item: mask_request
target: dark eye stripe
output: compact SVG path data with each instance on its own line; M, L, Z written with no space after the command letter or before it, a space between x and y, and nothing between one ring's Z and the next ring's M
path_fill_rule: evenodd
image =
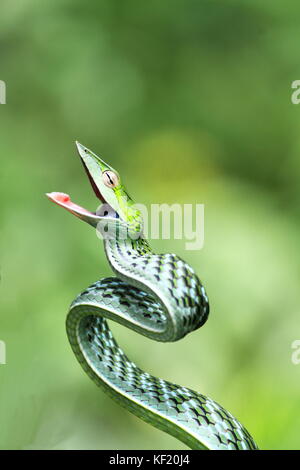
M118 176L112 171L108 170L104 172L102 176L105 185L112 188L116 187L118 185L119 181Z
M111 179L109 174L108 173L106 174L109 180L110 184L112 184L113 186L114 183L112 179Z

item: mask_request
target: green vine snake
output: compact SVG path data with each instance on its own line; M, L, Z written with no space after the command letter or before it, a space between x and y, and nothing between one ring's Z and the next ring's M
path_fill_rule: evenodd
M107 259L116 276L99 280L78 295L70 307L66 322L67 335L75 356L85 371L94 382L121 405L143 420L175 437L193 449L228 450L238 450L257 449L256 444L247 430L234 416L210 398L189 389L152 376L134 364L117 344L106 321L113 320L151 339L164 342L178 340L204 324L209 314L209 304L205 290L193 269L175 254L154 254L142 234L142 218L121 181L120 175L93 152L77 143L79 154L96 196L103 203L99 211L93 213L73 203L67 194L55 192L46 194L51 200L94 227L101 233Z

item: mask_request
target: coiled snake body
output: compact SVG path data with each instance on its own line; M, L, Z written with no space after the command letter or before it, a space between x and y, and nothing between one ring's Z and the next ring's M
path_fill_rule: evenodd
M152 376L135 365L125 354L114 339L107 323L107 319L115 321L149 338L159 341L175 341L203 325L207 319L209 311L208 300L203 286L191 267L174 254L157 255L153 253L148 244L141 236L122 236L125 227L128 234L139 231L141 221L139 212L135 209L116 172L92 152L77 143L78 150L96 194L108 208L99 215L88 211L71 202L69 197L62 193L50 193L47 197L95 227L101 225L100 231L104 236L105 227L116 227L113 237L103 237L106 256L117 277L103 279L93 284L76 298L71 305L67 318L66 327L69 340L76 357L85 371L93 381L121 405L145 421L179 439L193 449L257 449L256 445L248 431L227 411L211 399L189 389Z

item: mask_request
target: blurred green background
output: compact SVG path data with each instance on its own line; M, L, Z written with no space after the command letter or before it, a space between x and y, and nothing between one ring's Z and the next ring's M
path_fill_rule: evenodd
M101 244L92 229L45 199L45 191L67 191L77 203L95 210L96 202L74 148L75 138L101 155L119 171L136 203L205 203L205 245L201 251L185 251L185 240L156 240L151 243L157 252L176 252L193 266L204 282L211 302L211 316L206 326L175 344L158 344L119 326L111 325L119 342L131 358L148 372L211 396L238 417L264 449L300 448L300 367L291 362L291 342L300 338L299 313L299 245L300 107L291 103L291 81L300 79L298 2L294 1L257 0L199 1L188 0L142 1L2 0L0 26L0 79L7 83L7 105L0 105L1 165L1 306L0 337L7 345L7 365L0 365L0 448L34 449L179 449L185 446L134 417L105 396L82 371L67 342L64 323L70 301L93 281L111 274Z

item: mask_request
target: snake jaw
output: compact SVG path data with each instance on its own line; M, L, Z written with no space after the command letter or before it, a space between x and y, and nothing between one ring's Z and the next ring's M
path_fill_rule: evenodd
M70 212L71 212L75 215L81 214L82 215L86 215L93 216L96 214L92 212L87 210L80 206L72 202L69 195L61 192L52 192L50 193L46 193L46 195L49 199L50 200L60 206L65 208Z
M108 204L104 204L95 212L90 211L77 204L73 202L68 194L60 192L45 193L49 200L62 207L66 209L66 210L80 219L86 222L95 228L99 228L98 224L101 222L115 223L116 220L119 219L119 215Z
M64 208L77 217L93 226L93 227L97 227L97 224L101 221L106 217L102 215L98 215L97 213L89 211L81 206L78 205L72 202L69 195L61 192L52 192L50 193L46 193L47 198L56 204ZM110 216L111 218L111 213Z

